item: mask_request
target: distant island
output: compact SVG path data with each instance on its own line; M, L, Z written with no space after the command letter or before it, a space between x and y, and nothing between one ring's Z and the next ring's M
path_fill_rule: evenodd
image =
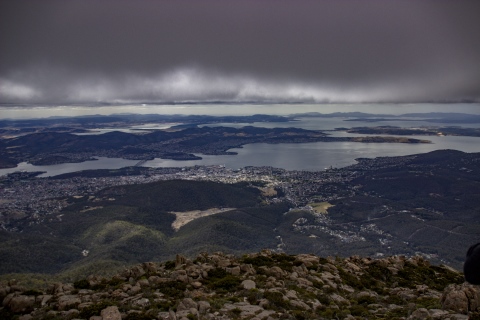
M239 128L198 126L202 124L222 123L275 122L294 121L295 118L264 115L217 117L209 116L116 115L112 116L96 116L65 118L54 118L14 121L6 120L0 121L1 133L3 137L0 141L0 168L11 168L22 162L28 162L35 165L47 165L88 161L98 156L140 160L150 160L156 158L178 160L200 160L199 154L212 155L236 154L228 150L252 143L268 143L272 144L283 143L330 142L389 143L430 143L429 140L387 136L345 137L333 137L322 131L293 128L269 128L246 126ZM115 131L115 128L123 128L144 122L165 123L176 123L167 129L154 129L136 130L135 133ZM78 134L107 125L113 131L102 134L90 135Z
M338 128L337 131L346 131L347 133L366 134L376 134L399 135L414 135L437 136L465 136L480 137L480 128L473 128L451 127L433 127L411 128L404 128L393 126L377 126L375 127L364 127L342 128Z

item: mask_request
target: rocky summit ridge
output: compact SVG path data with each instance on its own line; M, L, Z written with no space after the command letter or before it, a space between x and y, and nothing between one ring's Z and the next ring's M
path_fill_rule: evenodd
M93 275L71 283L55 283L46 290L40 291L22 287L13 280L0 285L0 318L24 320L37 319L78 319L101 320L170 319L176 320L203 319L480 319L476 309L480 307L480 289L464 282L463 274L445 265L436 266L419 256L412 257L394 256L378 259L355 256L346 258L332 257L325 258L309 254L289 255L263 251L238 257L221 253L201 254L192 260L178 254L176 260L159 263L149 262L134 266L108 278Z

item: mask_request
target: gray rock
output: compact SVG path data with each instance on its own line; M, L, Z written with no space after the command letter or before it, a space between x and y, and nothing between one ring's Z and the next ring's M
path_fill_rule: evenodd
M141 298L136 300L133 302L133 304L144 308L150 306L150 302L149 299L145 298Z
M109 306L101 311L101 314L102 320L122 320L122 318L121 314L118 309L117 306Z
M355 296L357 300L360 299L370 297L376 298L378 295L376 293L369 291L359 291Z
M140 281L139 279L136 285L142 287L148 287L150 285L148 280L146 279L141 279Z
M11 298L7 306L12 312L17 313L23 313L32 312L35 301L35 298L32 296L18 295L20 296L15 296Z
M86 303L82 303L77 306L78 309L81 310L85 308L89 307L93 305L93 302L84 302Z
M80 313L79 310L75 309L71 309L67 311L63 311L61 314L64 318L68 319L72 319L74 318Z
M242 287L247 290L254 289L256 288L256 283L252 280L246 279L248 280L244 280L241 284L241 288Z
M10 292L10 287L8 286L1 286L0 289L0 301L2 301Z
M187 275L185 270L177 270L173 272L172 273L171 275L174 280L181 281L186 283L190 282L189 281L188 275Z
M435 319L443 319L444 317L444 316L448 315L448 311L443 310L439 309L430 309L429 312L432 318Z
M285 275L285 271L284 271L280 268L277 266L273 266L275 267L271 267L268 271L268 274L278 279L280 279L284 277Z
M151 262L146 262L142 264L145 270L146 269L148 272L153 273L157 272L157 267L155 263Z
M216 266L220 268L224 268L229 266L230 264L231 266L231 261L228 259L220 259L216 262Z
M80 298L76 295L63 295L58 298L58 309L62 311L68 309L75 308L82 302Z
M157 276L150 276L148 279L149 283L155 285L160 283L161 282L160 280L161 278Z
M175 267L179 267L186 264L187 262L187 258L185 256L178 254L176 256L175 263Z
M408 317L408 320L420 320L432 318L429 312L426 308L420 308L416 310Z
M312 287L313 285L314 284L310 281L304 278L299 277L299 278L296 279L296 281L298 285L298 286L303 287Z
M126 292L130 295L134 295L138 294L142 290L140 286L134 285L136 286L131 287L131 289Z
M467 283L461 285L457 285L453 284L446 287L443 293L441 300L443 309L450 310L457 312L457 313L466 314L470 311L475 311L480 305L480 293L479 289L474 286Z
M158 319L167 320L167 319L171 319L170 316L169 312L159 312L157 316Z
M205 301L199 301L198 304L198 309L200 314L205 314L210 310L211 306L209 302Z
M261 306L256 305L252 305L246 302L240 302L232 304L228 303L227 303L223 306L222 310L225 312L232 311L230 310L238 309L241 311L240 316L243 317L249 317L261 312L264 310Z
M416 298L417 296L413 291L413 290L406 288L395 288L395 289L390 291L390 294L395 295L406 301L412 300Z
M300 254L295 257L297 261L299 261L303 263L306 267L309 267L320 264L319 263L319 257L315 256L316 255L304 254Z
M146 274L146 271L140 266L136 266L131 269L131 273L130 273L133 278L137 279L141 277Z
M289 302L293 307L298 308L305 310L310 310L311 308L305 302L298 300L290 300Z
M330 295L330 298L335 304L340 305L350 305L350 302L348 300L341 296L335 293L334 293Z
M193 309L197 309L198 307L198 305L193 299L189 298L184 298L179 304L177 308L177 311L189 310L193 308Z
M290 290L286 292L285 297L289 299L298 299L298 297L296 291L292 290Z
M254 275L256 274L256 270L254 268L251 264L241 264L240 267L241 271L247 274L248 275Z
M469 316L468 315L460 314L451 314L441 319L444 320L468 320L469 318Z
M231 268L226 268L226 271L231 274L235 276L239 276L241 272L240 266L236 266Z
M18 296L18 293L10 293L3 299L2 306L5 307L9 304L9 303L12 298Z
M264 310L262 311L256 315L256 318L261 319L273 320L274 319L269 316L276 313L272 310Z

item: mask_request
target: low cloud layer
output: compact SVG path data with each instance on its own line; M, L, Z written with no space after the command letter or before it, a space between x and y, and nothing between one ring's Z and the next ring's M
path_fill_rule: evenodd
M28 82L22 82L22 78L12 80L8 79L0 80L0 94L8 102L41 102L45 103L66 102L77 103L100 102L116 102L120 103L141 102L186 102L207 101L244 102L344 102L348 103L363 102L392 102L401 101L405 102L426 101L434 97L438 100L461 99L463 96L454 96L455 89L461 90L463 86L468 88L468 83L464 83L462 78L451 75L446 83L440 79L430 79L424 82L418 79L411 79L395 83L365 83L357 85L344 85L279 78L262 78L244 74L229 75L195 68L181 68L155 76L123 75L112 78L97 75L70 77L61 72L44 71L49 76L44 79L44 72L38 73L42 79L33 78Z
M464 0L388 1L378 0L280 1L213 1L124 1L2 0L0 7L0 102L31 103L218 101L309 102L391 102L480 100L480 18L480 2Z

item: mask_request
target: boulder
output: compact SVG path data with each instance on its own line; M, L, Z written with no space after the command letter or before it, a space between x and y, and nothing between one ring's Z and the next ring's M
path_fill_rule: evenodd
M1 286L0 289L0 301L2 301L10 292L10 287L8 286Z
M146 262L141 265L145 268L143 269L145 269L150 273L156 273L157 271L157 267L155 263L151 262Z
M474 286L467 283L463 283L462 285L458 285L452 284L446 287L441 298L442 307L446 310L451 310L462 314L466 314L470 311L475 311L480 305L480 293L479 289Z
M101 311L101 314L102 320L122 320L122 317L120 312L116 306L109 306Z
M302 301L298 300L291 300L290 299L289 304L295 308L305 310L309 310L312 308Z
M136 266L130 269L130 276L134 278L135 279L137 279L141 277L146 274L146 271L140 266Z
M308 254L300 254L296 256L296 260L301 262L307 267L311 267L319 264L319 257L317 256L312 255Z
M148 280L146 279L142 279L138 280L138 281L136 285L142 287L142 288L145 287L149 287L149 285L150 285Z
M175 267L178 267L186 264L187 262L187 258L185 256L178 254L177 253L175 260Z
M193 309L197 309L198 307L198 305L193 299L189 298L184 298L179 304L176 311L189 310L193 308Z
M283 271L280 267L276 266L273 266L275 267L271 267L268 271L268 274L278 279L280 279L285 276L285 271Z
M226 271L231 274L235 276L239 276L241 272L240 266L236 266L231 268L226 268Z
M248 275L255 275L256 273L256 271L252 265L253 264L241 264L240 267L241 271L247 274Z
M199 301L198 304L198 309L200 314L205 314L210 310L211 306L209 302L205 301Z
M418 320L429 319L431 316L429 312L426 308L420 308L416 310L408 317L408 320Z
M17 313L22 313L31 312L33 309L35 301L35 298L32 296L18 295L20 296L15 296L9 301L7 306L12 312Z
M58 298L58 309L61 310L67 310L76 307L82 302L80 298L76 295L63 295Z
M145 298L141 298L136 300L132 303L135 305L140 307L145 308L149 306L150 306L150 302L149 299Z
M241 284L241 287L247 290L254 289L256 288L256 283L252 280L246 279L248 280L244 280Z

